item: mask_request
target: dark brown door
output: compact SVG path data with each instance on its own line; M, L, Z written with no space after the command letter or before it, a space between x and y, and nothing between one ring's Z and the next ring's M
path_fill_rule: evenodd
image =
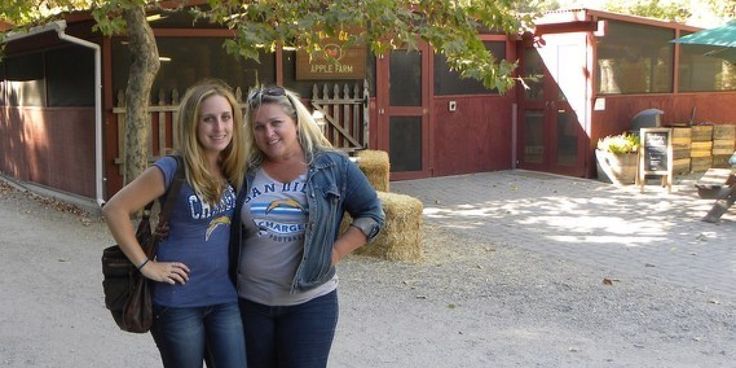
M428 82L427 69L429 53L427 47L423 46L416 50L394 50L377 61L377 79L376 83L377 99L379 149L388 151L390 160L392 180L418 178L430 176L428 160L429 156L428 117Z
M519 168L576 176L585 176L586 170L587 135L584 123L586 107L585 97L587 85L585 71L585 38L575 38L558 43L549 42L543 47L524 47L521 57L522 68L524 75L538 75L540 80L527 83L530 87L522 92L520 98L517 159Z

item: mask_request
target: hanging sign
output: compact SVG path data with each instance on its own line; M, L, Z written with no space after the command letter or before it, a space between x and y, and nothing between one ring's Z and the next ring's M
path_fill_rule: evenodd
M640 146L639 163L637 179L641 191L643 192L646 180L646 176L660 176L662 181L662 186L666 186L671 193L673 170L673 151L671 139L672 130L669 128L642 128L640 131Z
M297 80L315 80L356 79L365 79L367 50L364 45L344 47L349 35L347 31L340 31L336 38L323 36L320 41L321 49L314 52L310 56L305 50L297 50L296 55L296 74L295 76Z

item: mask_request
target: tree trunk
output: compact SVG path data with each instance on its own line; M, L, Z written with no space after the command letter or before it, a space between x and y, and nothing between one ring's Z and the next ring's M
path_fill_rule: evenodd
M148 166L147 158L150 135L150 128L148 108L152 85L160 66L158 50L152 30L146 19L145 11L143 5L124 10L123 15L126 22L128 38L128 45L132 59L125 96L126 100L126 133L125 173L124 179L126 184L142 173Z

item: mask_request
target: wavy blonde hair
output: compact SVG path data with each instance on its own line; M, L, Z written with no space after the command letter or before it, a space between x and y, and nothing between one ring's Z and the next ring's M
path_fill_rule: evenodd
M220 154L220 166L226 179L236 190L240 188L244 179L246 156L244 141L243 117L241 108L230 88L225 82L214 79L206 79L195 84L187 90L179 106L177 122L178 126L177 135L179 146L177 150L183 158L186 166L186 177L187 181L198 195L202 197L208 204L215 205L219 202L226 185L220 180L213 180L218 176L210 171L202 146L198 139L197 130L201 112L201 106L204 100L212 96L218 95L227 99L232 109L233 124L231 141L228 145Z
M305 160L307 164L311 163L314 156L317 152L334 150L332 145L322 132L314 118L295 92L289 90L279 86L263 86L253 88L249 91L245 111L246 128L244 134L246 145L247 167L255 167L260 166L264 159L264 153L256 146L254 131L254 115L262 104L274 104L280 106L284 112L296 122L297 139L305 155Z

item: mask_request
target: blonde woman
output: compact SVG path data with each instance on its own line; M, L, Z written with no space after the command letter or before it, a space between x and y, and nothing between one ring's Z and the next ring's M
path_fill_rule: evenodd
M253 89L247 98L245 132L248 161L245 189L239 192L231 240L239 246L238 290L243 321L246 329L248 367L322 368L326 366L338 318L337 279L335 265L345 256L376 236L383 223L384 215L377 194L361 171L342 153L332 148L299 98L288 90L276 86ZM353 221L346 233L338 234L344 211L351 215Z
M236 291L229 267L230 250L229 245L231 219L234 211L236 195L234 188L239 188L243 182L245 162L242 113L230 89L222 82L207 80L192 86L184 96L178 111L178 153L183 159L186 178L170 213L168 237L160 242L155 258L148 260L136 239L130 216L151 201L163 196L171 184L177 165L177 159L168 156L160 159L112 197L104 207L103 213L113 236L131 262L137 265L142 274L153 282L152 293L155 317L151 332L158 347L165 367L202 367L206 344L211 362L219 368L224 367L241 368L246 366L243 329L238 307Z

